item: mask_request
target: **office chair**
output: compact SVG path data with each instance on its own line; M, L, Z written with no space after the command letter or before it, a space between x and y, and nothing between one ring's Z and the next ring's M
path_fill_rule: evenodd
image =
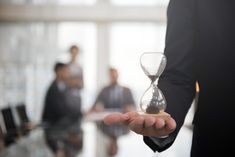
M22 124L25 123L31 122L30 121L26 111L26 105L24 104L18 104L20 105L16 106L16 109L19 117Z
M28 135L28 134L30 131L30 129L28 125L30 124L30 121L26 111L26 105L24 104L20 104L16 106L16 110L19 118L20 124L20 131L22 134L23 135Z
M17 126L14 120L14 118L11 108L9 107L10 108L5 108L1 110L2 115L3 117L4 123L6 130L5 137L4 142L5 140L5 145L8 146L16 141L16 140L19 136L19 131Z

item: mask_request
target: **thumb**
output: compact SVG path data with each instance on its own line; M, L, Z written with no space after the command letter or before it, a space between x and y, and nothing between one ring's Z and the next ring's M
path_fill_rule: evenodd
M106 116L103 121L104 121L105 124L110 125L117 123L121 123L122 119L122 114L120 113L113 113L111 114Z

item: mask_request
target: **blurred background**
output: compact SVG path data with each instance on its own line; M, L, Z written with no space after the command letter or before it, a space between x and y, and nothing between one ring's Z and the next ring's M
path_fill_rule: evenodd
M48 89L55 76L53 69L55 63L70 63L70 56L69 52L72 45L77 45L79 49L79 58L76 60L83 69L83 76L84 86L80 92L82 101L80 110L84 113L90 112L101 89L110 83L108 68L112 67L119 71L119 84L128 87L132 94L137 109L139 109L138 103L143 93L148 87L150 83L149 79L145 76L140 66L139 59L143 52L163 52L164 50L166 27L166 11L169 0L0 0L0 109L5 110L10 109L13 113L13 119L7 114L1 113L0 117L1 129L1 156L28 156L33 157L60 156L60 153L54 154L48 146L44 138L44 131L43 126L31 127L42 123L42 115L45 103L45 97ZM193 107L188 115L187 121L176 141L173 146L165 152L160 154L158 153L154 154L142 141L142 137L131 132L120 137L117 142L119 147L116 157L122 157L133 156L138 157L147 156L152 157L157 156L185 157L189 156L191 139L191 121L193 114ZM101 151L105 151L104 145L105 137L101 136L97 124L97 115L93 114L88 117L84 116L81 126L83 130L83 145L82 150L75 156L88 157L106 157L99 155ZM30 131L26 134L21 134L8 145L4 145L4 140L9 134L8 126L12 125L19 131L20 121L20 115L16 113L18 106L24 106L26 121L31 123Z

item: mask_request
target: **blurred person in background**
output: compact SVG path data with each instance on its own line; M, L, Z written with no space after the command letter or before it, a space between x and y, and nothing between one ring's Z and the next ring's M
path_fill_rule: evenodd
M80 120L81 114L79 106L72 106L68 100L70 99L70 95L68 93L69 87L68 83L70 75L69 65L62 63L56 63L54 69L55 75L55 79L50 86L47 92L45 100L45 104L43 113L42 120L45 125L45 135L46 141L48 145L55 154L55 156L66 157L75 157L82 147L81 132Z
M78 61L79 59L80 52L80 48L76 45L72 45L69 49L70 56L70 60L68 64L69 70L69 77L67 83L66 98L67 98L66 102L69 107L70 105L71 112L69 113L74 115L70 115L76 118L78 123L77 125L79 126L80 130L79 134L77 134L75 133L70 136L71 141L78 138L79 136L80 142L81 144L80 149L82 149L83 137L83 132L81 126L83 116L82 107L82 100L81 93L84 86L83 71L82 67L81 66Z
M70 89L72 95L71 96L72 100L73 99L76 97L78 98L74 101L76 105L77 105L81 106L82 102L81 97L81 90L82 90L84 86L83 75L83 70L81 66L78 62L80 52L80 48L78 46L74 45L72 45L69 50L70 56L70 60L68 64L70 73L70 75L68 79L68 86Z
M118 70L114 68L110 68L109 70L110 84L102 89L97 98L90 112L114 111L124 113L135 110L135 103L130 89L119 84L118 81ZM98 123L98 127L105 136L107 136L110 142L108 145L108 150L107 155L109 156L113 156L117 154L118 150L118 148L117 141L119 137L128 133L129 133L129 131L126 126L122 126L117 124L110 126L105 125L103 122L99 122L101 123Z

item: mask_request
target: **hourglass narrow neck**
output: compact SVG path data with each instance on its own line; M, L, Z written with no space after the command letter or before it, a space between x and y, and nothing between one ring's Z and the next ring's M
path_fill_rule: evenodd
M149 79L150 79L152 84L156 81L158 77L155 75L148 75Z

